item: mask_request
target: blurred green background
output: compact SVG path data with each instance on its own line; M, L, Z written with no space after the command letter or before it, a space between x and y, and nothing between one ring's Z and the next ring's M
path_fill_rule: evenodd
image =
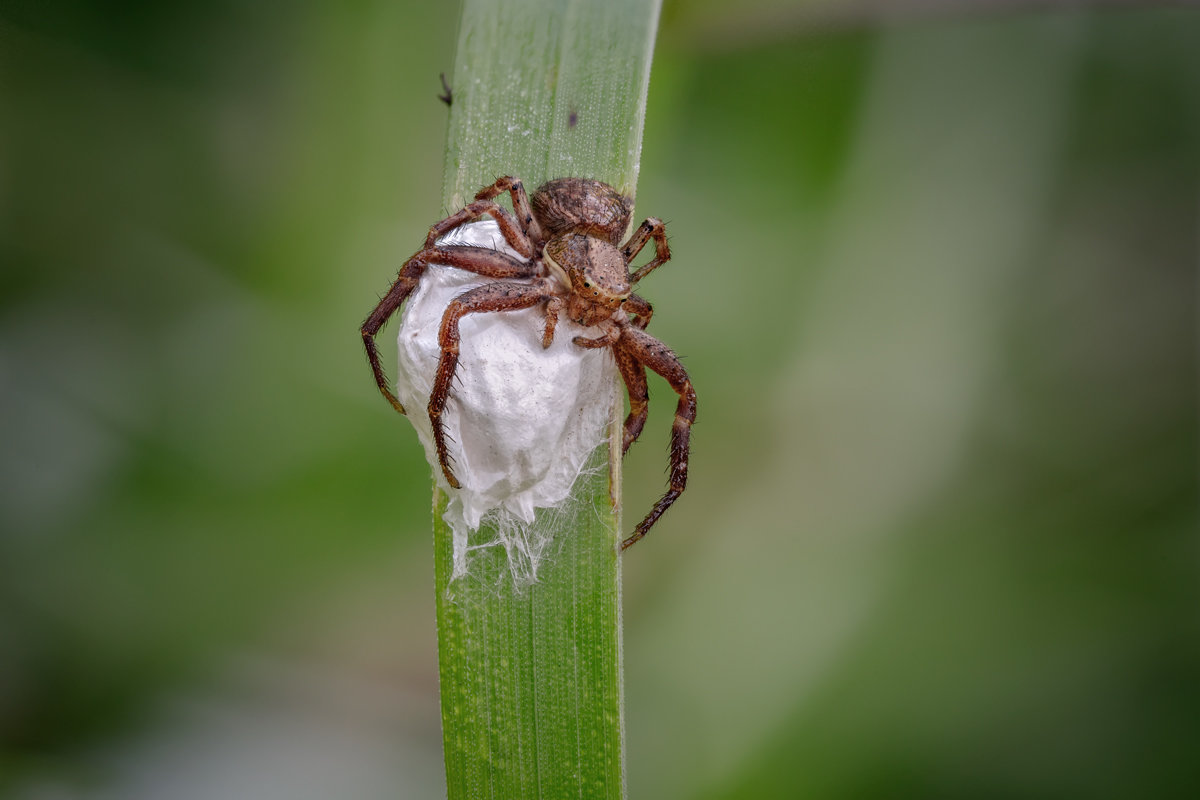
M1054 5L723 2L666 3L651 85L637 211L667 220L675 259L645 284L657 334L685 356L701 399L689 492L624 563L628 773L633 798L1155 798L1200 796L1196 333L1200 143L1200 13L1184 8L1054 9ZM322 0L286 4L191 0L171 3L0 3L0 795L21 799L422 798L442 795L428 470L414 434L376 394L355 329L438 214L446 110L436 98L456 40L454 5ZM661 490L673 398L657 381L648 431L626 463L626 519L636 519Z

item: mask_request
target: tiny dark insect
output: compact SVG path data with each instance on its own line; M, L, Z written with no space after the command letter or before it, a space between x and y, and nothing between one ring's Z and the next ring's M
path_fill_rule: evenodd
M449 107L451 107L453 102L453 97L452 90L445 76L445 73L439 73L439 77L443 88L443 93L438 95L438 99L445 103Z
M542 346L550 346L560 311L580 325L599 329L596 337L575 336L573 343L582 348L610 348L628 391L630 411L624 423L623 455L640 435L648 415L647 367L663 377L679 396L671 437L669 488L621 546L622 551L641 539L686 488L690 431L696 412L696 396L688 375L676 355L661 342L644 331L652 316L652 306L632 291L633 285L671 258L663 222L648 217L623 244L619 242L629 225L632 201L607 184L584 178L564 178L548 181L528 197L519 178L504 177L478 192L474 202L431 227L423 248L406 261L393 285L360 327L365 349L379 391L399 413L406 413L382 370L375 336L416 287L429 265L445 265L470 271L495 280L460 294L446 308L439 332L440 359L427 409L442 470L451 487L460 487L450 465L441 419L459 357L459 322L466 314L543 306L545 317ZM494 218L508 244L525 259L521 260L489 248L436 243L449 232L484 215ZM631 274L630 263L652 238L656 257ZM513 213L499 205L494 199L506 191L512 197Z
M578 121L578 115L577 111L573 110L569 112L568 119L568 124L569 128L573 128L577 125Z

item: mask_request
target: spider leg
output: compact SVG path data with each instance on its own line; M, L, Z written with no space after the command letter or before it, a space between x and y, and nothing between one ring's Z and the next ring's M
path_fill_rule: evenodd
M640 434L647 419L648 407L648 395L645 369L632 354L622 347L614 346L620 340L622 329L619 325L610 323L607 329L600 337L591 338L577 335L572 341L578 346L589 349L596 349L612 346L613 354L627 389L630 405L630 412L625 421L622 449L623 457Z
M626 549L641 539L684 490L687 482L690 432L696 413L696 396L688 375L676 355L661 342L635 327L627 326L623 330L616 349L624 349L633 359L662 376L680 396L672 430L669 461L670 467L669 487L632 534L621 543L621 551Z
M533 277L533 264L521 262L507 255L488 248L464 247L434 247L421 250L406 261L392 286L361 326L360 330L371 369L379 390L396 411L402 414L407 413L392 390L381 364L375 337L383 326L414 290L429 264L442 264L461 268L484 276L499 279Z
M542 345L544 349L549 348L553 342L554 335L558 320L559 312L565 307L566 303L562 297L558 296L553 296L546 302L545 315L545 320Z
M494 184L480 190L476 195L476 200L490 200L507 190L510 194L517 222L525 233L534 240L540 241L544 239L540 226L532 213L530 202L521 179L509 176L499 178Z
M512 213L508 211L491 199L473 201L457 212L430 227L425 244L427 249L435 246L437 240L456 228L482 215L490 215L495 219L506 242L524 258L531 258L533 254L533 246L529 238L518 224Z
M630 411L624 422L624 431L622 449L622 457L628 450L641 434L648 416L648 398L647 380L644 366L624 346L615 346L613 352L617 365L627 389L629 399Z
M532 214L528 198L520 180L506 176L478 192L474 201L468 204L462 209L430 227L425 244L426 248L433 247L437 240L454 229L484 214L492 216L496 221L506 242L526 259L531 258L535 252L530 237L540 239L541 232ZM494 198L506 190L510 192L515 213L510 212L495 202Z
M663 223L660 219L651 217L645 220L621 248L622 253L627 263L632 261L638 254L649 240L653 237L656 247L656 257L630 276L630 284L634 285L652 271L669 260L671 256Z
M458 361L460 340L459 321L467 314L494 311L511 311L534 306L552 296L543 285L508 282L494 282L465 292L451 301L444 314L439 332L439 343L441 354L428 405L428 412L432 427L438 459L448 483L455 488L461 487L450 466L451 459L446 447L446 437L441 420Z
M637 294L631 294L624 304L624 308L629 315L636 318L632 324L643 330L647 327L653 312L651 304Z
M603 334L598 337L593 338L584 336L575 336L572 341L578 346L589 349L596 349L610 346L616 342L620 336L620 329L615 323L610 322L600 324L606 324L607 326Z

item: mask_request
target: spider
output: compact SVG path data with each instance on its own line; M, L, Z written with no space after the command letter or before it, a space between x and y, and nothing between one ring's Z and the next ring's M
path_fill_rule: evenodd
M441 469L451 487L461 487L452 469L441 420L459 356L459 320L471 313L511 311L538 306L544 308L543 348L552 343L559 314L598 332L595 337L575 336L572 341L581 348L610 348L628 393L630 410L624 422L622 456L642 432L648 413L647 367L663 377L679 396L671 437L669 487L630 536L620 544L623 551L641 539L686 488L690 431L696 415L696 396L688 375L677 356L664 344L644 331L652 316L652 306L632 291L632 286L671 258L664 225L658 218L647 218L622 245L620 241L630 223L632 200L605 183L580 177L550 180L528 196L519 178L504 177L477 192L474 202L432 226L423 247L403 264L393 285L360 327L369 362L379 391L399 413L407 413L384 375L374 337L413 291L429 265L444 265L466 270L494 280L457 296L446 308L439 331L440 358L427 409ZM436 244L445 234L485 214L495 219L505 240L524 260L484 247ZM650 240L654 241L656 257L630 274L630 263ZM514 211L503 208L494 199L508 191Z

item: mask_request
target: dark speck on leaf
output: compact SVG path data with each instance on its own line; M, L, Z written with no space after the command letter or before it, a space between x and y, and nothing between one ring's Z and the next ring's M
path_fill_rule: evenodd
M574 128L578 121L578 113L573 110L569 112L568 123L570 128Z

